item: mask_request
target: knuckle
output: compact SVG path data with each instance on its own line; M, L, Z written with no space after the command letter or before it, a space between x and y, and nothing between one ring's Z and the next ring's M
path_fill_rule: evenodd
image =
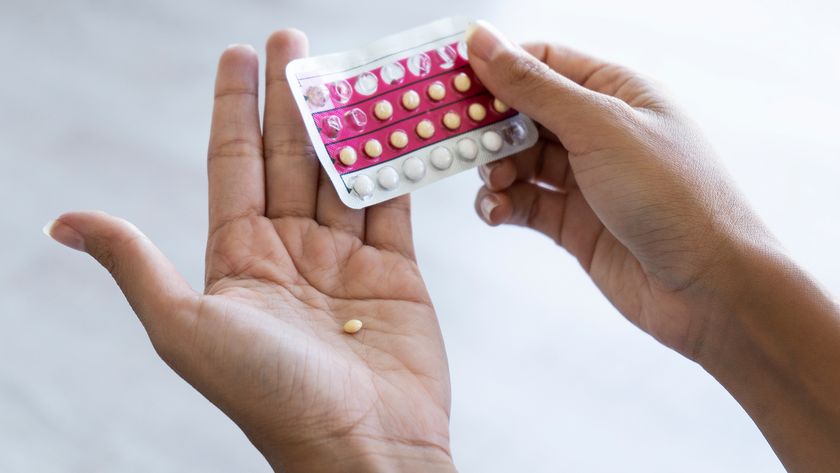
M291 156L315 156L314 148L309 140L299 137L292 137L273 141L266 146L266 159L281 158Z
M257 92L253 88L247 87L228 87L226 88L219 89L214 92L214 99L217 100L233 97L233 98L240 97L248 98L250 97L257 98Z
M507 81L523 88L528 88L539 85L546 80L546 74L548 70L548 66L541 62L533 58L526 55L516 55L511 59L505 69L507 72Z
M238 137L226 139L212 145L208 153L208 160L214 160L228 158L233 158L249 156L258 156L262 155L262 148L260 142L249 139Z

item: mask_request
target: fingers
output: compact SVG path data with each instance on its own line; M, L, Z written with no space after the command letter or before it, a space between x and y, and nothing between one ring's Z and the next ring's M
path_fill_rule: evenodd
M509 157L479 167L479 173L488 189L494 191L501 191L511 186L514 182L519 181L535 182L557 190L561 190L569 186L573 178L569 170L568 153L560 143L542 140L533 147Z
M360 239L364 239L365 229L365 209L352 209L348 207L341 201L327 175L322 168L320 175L318 189L316 219L321 224L353 235Z
M592 145L587 138L594 132L605 133L604 128L612 128L622 123L621 114L629 115L633 110L626 103L583 87L553 70L546 64L505 38L486 22L476 22L468 33L468 40L470 64L484 85L501 100L546 126L571 150L583 150Z
M589 82L597 73L605 68L614 66L605 61L562 46L541 42L523 44L522 48L538 60L545 63L553 70L580 85L588 88Z
M63 215L45 227L44 232L60 243L77 250L87 252L109 271L123 292L126 298L154 340L154 334L168 330L175 323L187 323L193 311L185 310L197 302L196 294L171 263L150 240L133 225L126 221L100 212L76 212Z
M287 81L285 71L286 66L291 60L307 55L308 43L304 34L296 30L281 30L271 35L267 42L266 91L264 138L266 177L266 215L271 218L290 216L314 217L316 209L317 190L319 175L319 163L313 151Z
M258 57L252 46L237 45L230 47L223 53L219 62L215 88L215 96L208 154L209 214L210 234L226 223L243 215L264 215L264 181L263 158L258 106Z
M410 206L410 195L405 195L377 204L366 209L365 236L365 243L380 249L397 252L413 260L415 255L412 236Z
M535 184L526 182L517 182L503 192L492 192L484 186L478 193L475 204L476 209L480 216L490 225L511 224L532 228L548 236L559 243L564 215L566 198L565 194L545 189Z
M523 45L523 49L539 60L545 63L553 70L582 86L600 93L616 97L635 107L656 108L663 106L664 102L662 95L653 82L627 67L611 63L588 55L560 45L544 43L528 43Z

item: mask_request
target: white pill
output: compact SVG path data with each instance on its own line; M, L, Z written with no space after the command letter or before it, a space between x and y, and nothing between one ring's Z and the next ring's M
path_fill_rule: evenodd
M503 139L501 135L497 132L492 130L484 132L481 136L481 143L484 148L491 152L498 152L502 147L503 143Z
M410 157L404 161L402 168L403 173L405 174L406 178L412 181L418 181L424 177L425 173L425 165L422 160L416 157Z
M478 151L478 147L476 143L473 139L465 138L457 142L457 151L459 156L463 159L471 161L477 157Z
M379 171L377 177L378 182L381 187L387 190L391 190L396 188L399 183L399 174L394 168L390 166L386 166Z
M447 169L451 166L453 159L452 154L448 148L441 146L432 150L430 154L430 161L433 166L439 170L443 170Z
M366 199L372 196L374 191L374 184L373 180L369 177L365 175L360 175L353 181L353 189L362 199Z

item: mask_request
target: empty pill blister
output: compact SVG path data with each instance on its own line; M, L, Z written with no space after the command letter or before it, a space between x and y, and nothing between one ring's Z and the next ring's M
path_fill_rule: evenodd
M379 40L362 49L336 54L298 59L290 62L286 70L287 78L318 158L343 202L351 208L363 208L409 192L448 176L507 156L532 146L536 142L538 133L532 121L492 96L469 67L464 34L469 21L462 18L448 18Z

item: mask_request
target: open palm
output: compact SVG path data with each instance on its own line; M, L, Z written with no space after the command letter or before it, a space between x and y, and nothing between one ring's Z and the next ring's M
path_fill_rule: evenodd
M100 213L73 213L62 216L52 227L58 240L89 252L111 271L148 331L156 350L177 372L238 423L275 468L326 472L329 465L361 471L380 465L402 463L396 457L424 458L445 466L448 462L449 379L445 353L436 316L414 258L408 195L361 211L344 206L318 166L284 77L287 61L306 54L306 38L297 31L280 31L269 39L267 50L265 119L261 133L258 108L258 59L251 47L231 46L220 59L208 163L210 222L206 261L206 293L196 295L166 259L138 230L126 222ZM365 327L353 336L341 330L348 319L361 319Z

